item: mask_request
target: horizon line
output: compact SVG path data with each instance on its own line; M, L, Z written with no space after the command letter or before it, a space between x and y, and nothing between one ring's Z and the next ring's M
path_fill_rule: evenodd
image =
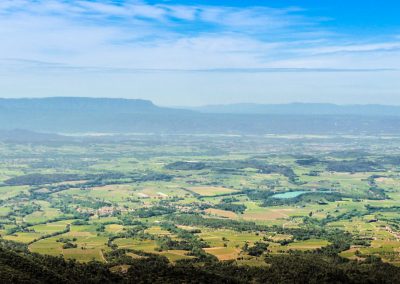
M114 97L101 97L79 96L55 96L33 97L4 97L0 96L0 100L35 100L58 99L90 99L97 100L119 100L142 101L146 101L151 103L156 106L162 107L175 108L185 109L196 108L208 107L231 106L245 105L262 106L274 106L297 105L326 105L343 107L350 106L372 106L395 107L400 107L400 104L384 104L378 103L356 104L347 104L324 102L307 102L297 101L277 103L270 103L248 102L241 102L222 104L206 104L193 106L181 105L167 105L169 106L154 103L154 101L150 99L140 98Z

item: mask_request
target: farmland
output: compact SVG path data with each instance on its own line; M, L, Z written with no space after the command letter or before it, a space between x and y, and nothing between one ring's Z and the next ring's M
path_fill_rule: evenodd
M25 143L1 143L0 208L0 233L2 239L26 246L30 252L72 259L85 263L95 260L106 264L116 262L129 266L129 259L140 259L152 256L166 257L171 263L186 261L230 261L240 266L268 267L268 258L279 256L316 254L337 255L344 259L362 261L372 258L400 266L400 152L400 137L375 138L371 137L307 136L154 136L128 135L111 139L100 137L71 137L68 141Z

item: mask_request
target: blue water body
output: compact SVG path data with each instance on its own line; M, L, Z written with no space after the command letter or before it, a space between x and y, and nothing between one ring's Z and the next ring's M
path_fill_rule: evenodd
M277 194L270 196L273 198L283 199L294 198L310 191L291 191L293 192L288 192Z

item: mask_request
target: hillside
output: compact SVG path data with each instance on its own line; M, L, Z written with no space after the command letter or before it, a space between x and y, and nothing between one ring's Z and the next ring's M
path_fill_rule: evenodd
M121 267L128 267L126 273L111 273L120 267L121 259L116 259L113 263L105 264L97 262L91 262L87 264L83 264L73 261L67 261L59 257L43 256L27 252L18 253L6 248L0 247L0 283L82 283L82 279L85 279L84 283L295 283L395 283L400 272L399 268L379 261L371 263L344 262L338 263L333 259L310 255L306 256L291 256L270 258L271 266L268 268L256 267L250 268L237 266L231 263L207 263L203 265L189 262L180 262L174 265L170 264L166 259L155 256L133 260Z

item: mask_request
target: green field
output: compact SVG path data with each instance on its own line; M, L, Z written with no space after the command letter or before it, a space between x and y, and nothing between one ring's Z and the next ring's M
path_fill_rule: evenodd
M53 255L84 262L95 260L106 263L113 261L117 251L129 258L145 258L151 255L165 256L172 262L194 259L216 259L222 261L234 261L240 265L266 266L265 257L279 255L317 253L333 253L345 258L363 260L373 256L396 265L400 265L400 167L399 138L393 137L384 141L369 138L311 137L284 136L270 137L220 136L203 138L194 136L166 137L161 142L155 137L133 136L122 141L72 142L53 144L1 144L0 232L2 239L25 244L31 252ZM279 193L290 197L281 199Z

